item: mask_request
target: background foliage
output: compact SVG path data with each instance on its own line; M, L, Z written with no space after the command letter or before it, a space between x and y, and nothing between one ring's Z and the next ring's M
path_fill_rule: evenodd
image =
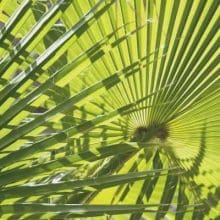
M0 0L0 171L0 219L72 219L78 217L90 217L94 219L219 219L220 175L219 150L220 136L220 96L218 54L219 38L217 34L219 15L217 0L80 0Z

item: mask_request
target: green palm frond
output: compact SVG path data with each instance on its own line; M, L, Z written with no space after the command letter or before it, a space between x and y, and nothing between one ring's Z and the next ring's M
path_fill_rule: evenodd
M218 34L219 13L217 0L56 0L0 0L0 213L1 219L119 219L137 220L142 219L219 219L220 177L219 151L220 135L220 96Z

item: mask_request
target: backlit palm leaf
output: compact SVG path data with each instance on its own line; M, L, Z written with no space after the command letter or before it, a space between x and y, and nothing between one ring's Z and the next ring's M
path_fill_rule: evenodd
M220 110L220 94L218 60L218 0L88 0L22 0L0 0L0 181L0 214L2 219L74 219L78 217L88 217L94 219L203 219L219 219L220 174L219 156Z

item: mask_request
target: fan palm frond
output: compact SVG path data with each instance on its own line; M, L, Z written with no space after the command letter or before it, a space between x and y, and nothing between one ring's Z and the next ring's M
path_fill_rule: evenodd
M217 34L219 17L217 0L163 0L58 0L1 0L0 5L0 210L1 219L120 219L136 220L141 219L219 219L220 165L219 161L220 125L220 87L218 63L219 59L218 50L219 39Z

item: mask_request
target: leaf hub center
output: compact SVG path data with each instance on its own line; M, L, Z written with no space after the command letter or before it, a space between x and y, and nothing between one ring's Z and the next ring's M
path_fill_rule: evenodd
M131 139L131 141L138 142L145 142L151 140L153 138L157 138L161 140L161 141L165 141L168 138L169 134L168 127L166 125L162 124L158 125L156 124L152 124L152 125L148 127L142 126L136 128Z

